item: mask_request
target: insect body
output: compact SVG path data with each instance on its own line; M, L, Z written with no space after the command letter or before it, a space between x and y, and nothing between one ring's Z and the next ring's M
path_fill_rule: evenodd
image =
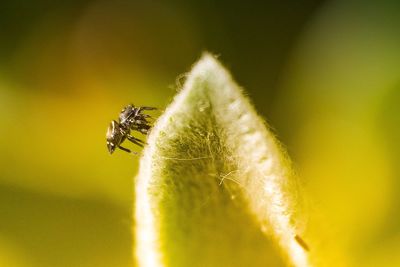
M133 143L137 145L143 147L144 142L130 134L132 130L137 131L143 134L147 134L151 127L148 120L151 116L143 113L143 111L150 110L154 110L157 108L149 107L136 107L131 104L124 108L121 112L119 116L119 122L113 120L110 124L108 128L106 136L107 138L107 148L111 155L117 147L127 152L131 153L130 149L120 146L126 138Z

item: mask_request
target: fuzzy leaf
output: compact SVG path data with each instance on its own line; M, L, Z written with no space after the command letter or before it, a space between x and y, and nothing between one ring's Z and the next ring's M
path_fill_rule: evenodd
M183 88L156 123L148 139L148 144L141 159L139 172L136 183L136 257L140 267L238 266L311 266L304 241L297 235L296 222L297 205L295 203L296 189L289 162L279 144L238 86L234 82L228 73L212 55L205 54L189 73Z

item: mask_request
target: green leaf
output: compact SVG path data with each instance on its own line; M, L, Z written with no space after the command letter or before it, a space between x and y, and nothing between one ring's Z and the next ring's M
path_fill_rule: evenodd
M230 75L212 55L205 54L188 75L183 88L156 123L148 139L148 144L141 159L139 172L136 183L136 257L140 267L167 266L179 267L196 266L310 266L306 244L298 235L296 214L299 208L295 203L297 194L294 177L291 170L290 163L281 147Z

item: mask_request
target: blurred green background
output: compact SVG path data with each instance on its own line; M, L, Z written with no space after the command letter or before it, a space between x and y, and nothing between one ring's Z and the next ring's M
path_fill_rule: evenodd
M165 108L176 92L178 75L186 72L205 49L217 54L252 98L258 110L268 121L289 152L309 199L308 210L309 218L303 227L308 236L319 236L319 246L329 266L400 266L400 68L400 1L315 0L253 1L187 1L3 0L0 4L0 207L0 266L15 267L133 267L131 226L133 190L133 178L137 170L137 158L122 152L109 156L105 144L105 134L108 124L127 103Z

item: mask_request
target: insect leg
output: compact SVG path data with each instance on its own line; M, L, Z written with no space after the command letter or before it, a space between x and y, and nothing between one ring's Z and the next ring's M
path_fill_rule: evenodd
M145 118L141 118L141 119L135 121L135 123L139 125L144 124L148 124L148 122Z
M145 122L145 124L148 124L149 122L148 120L154 121L154 119L151 115L145 114L140 114L140 117L136 120L140 120L141 122Z
M149 131L149 129L143 128L142 127L139 131L143 134L147 134Z
M139 132L145 135L149 133L150 127L145 127L148 125L144 125L142 126L133 128L131 129Z
M131 129L139 132L143 134L147 134L151 127L150 125L146 124L135 124L137 125L132 125Z
M117 147L124 151L130 153L132 153L132 151L124 147L120 146Z
M136 155L138 155L138 153L134 151L132 151L124 147L120 146L118 146L120 149L129 153Z
M139 107L139 110L155 110L158 108L153 107L141 106L143 107Z
M128 135L127 138L128 140L137 145L143 147L143 144L145 144L145 142L130 135Z

